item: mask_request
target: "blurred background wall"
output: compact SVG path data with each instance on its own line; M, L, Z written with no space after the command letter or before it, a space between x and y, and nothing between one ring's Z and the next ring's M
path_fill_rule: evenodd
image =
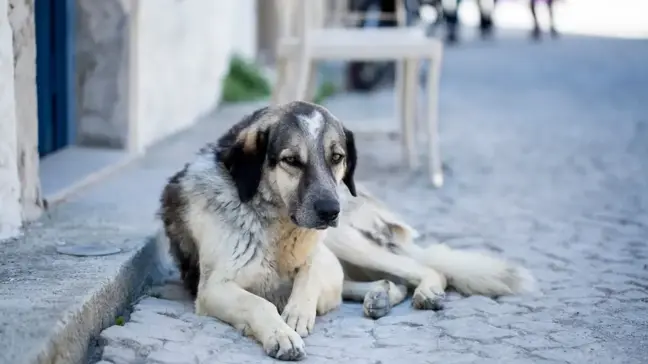
M139 0L77 0L77 35L76 67L78 130L78 143L142 150L156 141L191 124L218 103L221 93L220 82L227 72L230 56L236 52L247 58L254 58L256 54L256 0L223 1L203 0L180 1L174 0L143 1Z

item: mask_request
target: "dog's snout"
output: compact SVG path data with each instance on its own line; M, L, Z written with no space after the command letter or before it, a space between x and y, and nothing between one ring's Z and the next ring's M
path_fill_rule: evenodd
M330 199L322 199L315 201L314 206L315 211L320 219L328 222L329 221L335 220L338 216L340 212L340 205L338 201Z

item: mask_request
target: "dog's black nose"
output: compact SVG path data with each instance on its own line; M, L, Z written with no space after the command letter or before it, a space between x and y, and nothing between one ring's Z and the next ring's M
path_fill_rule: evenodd
M314 206L315 211L319 218L327 222L335 220L340 212L340 205L338 201L330 199L323 199L315 201Z

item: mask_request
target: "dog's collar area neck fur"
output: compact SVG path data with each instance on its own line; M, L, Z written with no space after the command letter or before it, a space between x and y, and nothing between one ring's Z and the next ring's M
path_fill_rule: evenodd
M241 204L243 204L251 208L262 223L267 226L280 219L282 215L288 216L288 211L281 211L287 209L279 205L270 197L271 193L266 183L262 182L259 186L257 191L253 197L249 201L245 202L239 200Z

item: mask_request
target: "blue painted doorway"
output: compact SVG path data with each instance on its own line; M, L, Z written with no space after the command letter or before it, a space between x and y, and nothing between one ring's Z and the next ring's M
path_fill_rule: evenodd
M63 148L75 141L75 73L74 63L75 11L74 0L35 0L36 60L36 71L37 85L39 153L41 157Z

